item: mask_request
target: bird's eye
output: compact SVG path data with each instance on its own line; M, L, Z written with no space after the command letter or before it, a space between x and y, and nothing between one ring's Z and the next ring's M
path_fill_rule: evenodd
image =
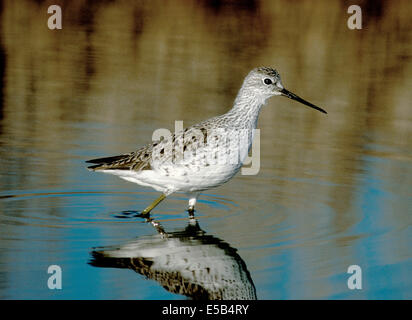
M268 85L272 84L272 80L268 78L266 78L265 80L264 78L264 82L267 86Z

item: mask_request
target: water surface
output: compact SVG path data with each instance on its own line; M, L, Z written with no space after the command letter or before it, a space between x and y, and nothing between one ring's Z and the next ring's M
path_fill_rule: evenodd
M131 3L125 1L95 2L72 1L63 6L63 29L51 31L46 26L48 1L3 1L0 17L0 297L4 299L183 299L222 293L214 288L222 281L238 295L248 292L260 299L411 299L412 237L412 121L411 6L409 2L363 1L363 30L349 30L346 23L348 15L345 2L231 1L187 1ZM152 213L174 242L172 264L180 261L213 272L209 265L230 265L231 286L222 277L203 281L201 287L192 276L184 276L182 265L172 265L158 278L152 268L153 252L136 250L144 242L160 257L168 243L151 224L132 214L145 207L158 196L156 192L110 176L86 171L84 160L129 152L150 141L153 131L159 128L174 129L174 119L190 125L229 110L245 75L253 68L261 65L275 66L281 74L285 87L328 111L327 116L281 97L273 97L262 110L260 118L260 172L252 176L239 175L225 185L207 192L200 197L196 215L200 230L188 230L185 195L173 194ZM351 264L362 267L362 290L349 290L347 269ZM62 270L62 290L50 290L47 286L49 265L59 265ZM114 260L94 260L102 250L108 252L127 246L128 251ZM179 248L196 248L207 255L206 262L194 254L180 259ZM176 287L178 281L183 281L185 290Z

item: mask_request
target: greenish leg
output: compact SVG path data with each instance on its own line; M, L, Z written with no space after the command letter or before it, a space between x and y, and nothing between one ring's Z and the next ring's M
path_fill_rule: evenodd
M165 196L167 195L163 194L158 198L154 201L154 202L141 212L141 215L149 215L149 214L151 211L153 209L162 201L167 197Z

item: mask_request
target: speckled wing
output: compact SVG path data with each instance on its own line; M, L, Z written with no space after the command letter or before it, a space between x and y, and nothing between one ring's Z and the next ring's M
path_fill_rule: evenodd
M193 130L187 129L185 131L171 136L149 144L137 150L137 151L126 154L108 157L93 159L86 161L88 163L96 164L87 168L95 171L104 170L131 170L136 171L147 170L151 170L164 164L176 163L182 156L185 151L191 151L196 143L197 142L196 138L186 141L184 138L184 132L188 133Z
M87 168L95 171L104 170L137 170L135 171L144 170L151 170L150 161L150 156L153 145L149 144L141 148L134 152L126 154L108 157L94 159L86 161L87 163L91 163L96 164Z
M208 133L210 133L209 120L193 126L192 126L179 133L170 135L143 147L134 152L126 154L109 157L93 159L86 162L96 164L87 168L93 170L131 170L135 171L148 170L155 170L170 166L175 166L184 162L186 163L194 161L198 166L202 166L202 162L200 158L204 158L204 154L208 152Z

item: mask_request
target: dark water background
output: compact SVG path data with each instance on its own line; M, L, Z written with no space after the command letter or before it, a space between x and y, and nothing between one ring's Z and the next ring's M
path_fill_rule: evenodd
M202 264L233 266L240 284L253 283L258 299L412 299L412 209L412 65L411 61L412 7L410 1L359 1L363 14L363 30L348 30L346 1L93 1L4 1L0 7L0 299L181 299L186 297L163 289L164 281L171 281L170 270L163 269L162 278L154 279L146 259L100 261L103 268L89 264L95 247L137 246L144 242L162 258L171 250L151 225L121 211L142 209L158 196L156 192L107 175L87 172L84 161L91 158L129 152L150 141L154 130L160 128L174 129L174 120L183 120L187 126L229 110L245 75L254 67L262 65L275 66L281 74L285 87L328 111L327 116L283 98L272 98L262 111L259 123L261 134L260 173L254 176L237 176L230 182L201 196L196 214L200 228L207 233L183 231L188 225L185 195L173 195L156 208L154 216L168 232L174 232L172 262L181 259L179 248L196 248L208 257ZM63 30L47 29L47 6L58 3L63 9ZM347 268L354 263L362 268L362 290L349 290ZM49 290L47 267L58 264L62 270L62 290ZM188 263L198 263L197 256L191 256ZM137 272L130 270L130 260Z

